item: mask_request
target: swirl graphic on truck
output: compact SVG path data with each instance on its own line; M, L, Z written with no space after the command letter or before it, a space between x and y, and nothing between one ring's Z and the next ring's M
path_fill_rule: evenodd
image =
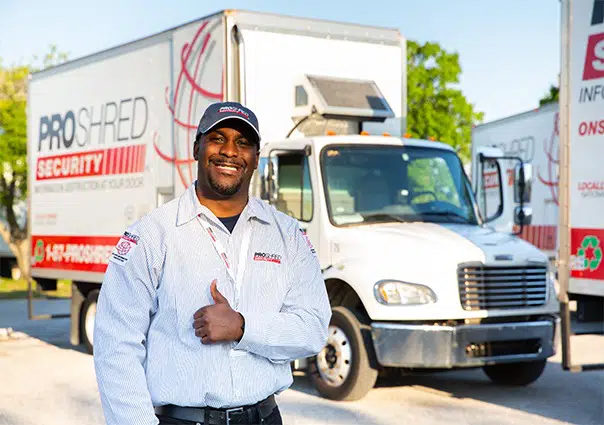
M540 182L550 189L551 199L549 199L558 205L558 187L559 179L558 172L559 156L558 149L559 127L559 113L556 113L554 119L554 126L552 134L549 140L549 145L547 140L544 140L544 144L543 148L547 158L547 176L543 177L541 173L541 169L538 169L538 174L537 176Z
M189 186L196 177L192 147L197 128L197 121L205 108L212 102L221 101L223 97L222 85L224 78L221 49L216 40L220 40L221 19L204 21L196 30L193 37L188 42L184 43L180 51L180 68L172 97L170 95L170 86L165 87L165 103L171 114L175 128L173 136L173 156L161 151L158 144L158 134L154 133L154 147L157 154L164 160L174 165L180 180L185 188ZM220 90L214 92L201 85L205 83L218 81L216 73L220 73Z

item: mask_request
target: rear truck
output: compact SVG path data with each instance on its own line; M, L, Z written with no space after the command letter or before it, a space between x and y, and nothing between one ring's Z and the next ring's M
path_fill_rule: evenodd
M524 226L520 236L543 251L554 264L557 252L558 214L558 170L559 112L558 103L556 102L533 110L476 126L472 130L472 157L477 159L482 148L498 148L502 155L519 158L525 163L533 166L534 176L531 198L532 216L530 224ZM505 232L514 232L518 230L514 220L514 203L506 203L501 216L491 222L492 227ZM514 188L514 170L517 160L501 160L501 165L505 179L503 189L511 200Z
M483 148L495 148L500 150L499 155L508 156L515 159L501 161L502 169L506 174L506 181L503 189L508 197L513 197L513 171L518 158L531 165L534 173L530 207L532 214L530 224L525 226L518 235L543 251L556 269L559 246L559 233L560 195L562 191L560 183L560 163L561 157L559 149L560 130L559 103L555 102L534 110L476 126L472 132L472 142L473 158L477 158ZM604 300L601 294L583 290L573 285L568 294L570 299L576 304L576 319L580 322L594 322L601 321L604 314ZM518 232L519 227L515 224L513 203L507 203L500 217L494 220L491 225L498 230L508 232ZM590 138L601 134L604 129L604 120L582 120L575 129L576 136L580 138ZM592 198L604 193L604 183L594 180L587 180L574 187L583 197ZM598 161L595 156L585 159L594 163Z

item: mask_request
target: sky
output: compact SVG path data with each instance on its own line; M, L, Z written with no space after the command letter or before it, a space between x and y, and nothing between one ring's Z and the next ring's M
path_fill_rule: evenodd
M54 44L73 59L144 37L224 9L241 9L396 28L409 40L438 42L446 51L459 53L462 71L459 87L476 110L484 113L484 123L536 108L539 100L558 79L560 56L560 0L380 0L376 1L342 0L251 0L245 1L199 0L0 0L0 56L5 66L30 62L35 55L41 56L48 51L48 45Z

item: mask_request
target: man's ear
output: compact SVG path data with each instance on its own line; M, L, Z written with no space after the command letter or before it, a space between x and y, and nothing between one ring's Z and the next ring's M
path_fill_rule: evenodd
M193 156L196 161L200 160L199 159L199 139L195 140L193 148Z
M260 154L260 150L258 147L257 149L255 161L255 164L254 169L257 169L259 164Z

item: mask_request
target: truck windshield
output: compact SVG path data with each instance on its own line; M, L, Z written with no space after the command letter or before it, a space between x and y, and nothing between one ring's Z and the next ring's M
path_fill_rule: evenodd
M408 222L415 221L478 224L474 207L475 203L468 180L463 170L461 162L455 153L447 150L412 146L395 146L331 145L322 150L321 165L330 217L333 224L340 225L385 222Z

